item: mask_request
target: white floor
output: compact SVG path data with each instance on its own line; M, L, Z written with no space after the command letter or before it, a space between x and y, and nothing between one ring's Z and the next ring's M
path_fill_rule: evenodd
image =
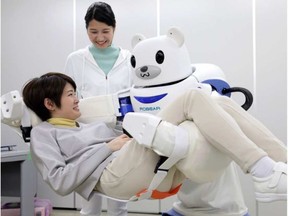
M58 209L56 210L54 209L51 216L80 216L79 210L63 210ZM129 213L128 216L150 216L161 215L159 214L145 214L133 213ZM100 215L103 216L107 216L107 214L108 213L104 212Z

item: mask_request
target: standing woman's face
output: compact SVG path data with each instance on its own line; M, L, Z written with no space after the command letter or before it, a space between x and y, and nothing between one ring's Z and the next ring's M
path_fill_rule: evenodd
M94 18L89 24L87 30L88 36L90 40L94 45L96 47L102 49L106 48L112 44L114 33L114 29L112 26L108 26L108 25L102 22L96 21Z

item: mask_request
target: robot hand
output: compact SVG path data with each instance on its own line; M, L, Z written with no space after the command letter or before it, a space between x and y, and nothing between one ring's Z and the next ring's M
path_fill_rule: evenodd
M151 149L159 155L167 157L173 157L173 159L177 159L176 161L184 157L188 151L189 147L189 142L188 133L182 128L165 121L162 121L162 119L152 114L144 113L126 113L123 123L123 131L131 137L133 137L139 144Z

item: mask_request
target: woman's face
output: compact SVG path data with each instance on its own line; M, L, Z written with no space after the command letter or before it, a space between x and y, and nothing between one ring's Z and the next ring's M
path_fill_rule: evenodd
M94 18L89 24L87 30L88 36L90 40L94 45L96 47L102 49L109 47L112 43L114 34L114 29L112 26L108 26L108 25L102 22L96 21Z
M54 103L53 105L54 107L52 112L51 113L52 117L65 118L73 120L77 119L81 114L78 105L79 101L76 95L76 93L73 87L70 83L67 83L63 91L61 98L61 108L57 107Z

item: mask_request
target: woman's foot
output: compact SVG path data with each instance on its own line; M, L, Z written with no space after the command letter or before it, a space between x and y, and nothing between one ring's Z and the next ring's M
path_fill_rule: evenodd
M255 190L256 199L260 202L271 202L281 200L287 200L287 164L286 164L282 162L277 162L274 167L273 170L273 174L266 177L258 178L260 177L252 177L253 179Z

